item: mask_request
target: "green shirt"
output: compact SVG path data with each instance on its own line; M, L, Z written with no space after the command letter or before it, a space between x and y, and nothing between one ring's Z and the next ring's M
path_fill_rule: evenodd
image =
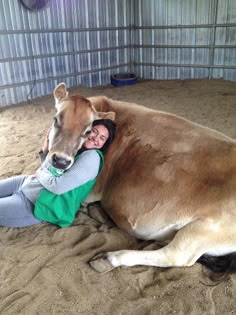
M100 157L101 158L99 172L97 176L93 179L82 185L74 189L62 194L58 195L52 193L46 189L42 190L37 200L35 205L34 212L35 217L40 220L44 221L64 227L69 226L73 222L82 202L84 201L92 190L96 182L97 178L101 171L103 167L104 162L104 158L102 152L98 150L96 150ZM49 170L56 176L58 176L53 169ZM80 155L76 155L75 160L77 160Z

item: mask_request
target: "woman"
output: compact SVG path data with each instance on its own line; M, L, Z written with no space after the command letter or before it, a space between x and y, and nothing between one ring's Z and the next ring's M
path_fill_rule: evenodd
M90 193L103 166L103 155L106 151L114 138L116 130L116 124L112 121L108 119L103 119L94 121L92 130L85 142L81 150L76 155L74 164L69 169L59 176L51 171L51 166L46 159L37 171L36 175L30 176L21 175L0 181L0 226L15 227L22 227L40 223L44 221L53 223L63 227L70 225L73 221L76 214L80 207L80 203L84 201L89 193ZM47 141L45 142L41 156L47 152Z

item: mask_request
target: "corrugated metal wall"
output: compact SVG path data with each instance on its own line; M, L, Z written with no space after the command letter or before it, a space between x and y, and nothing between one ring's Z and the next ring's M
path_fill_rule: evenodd
M0 0L0 106L8 105L51 93L57 83L64 81L69 87L81 85L92 86L110 84L110 74L133 70L142 78L151 79L217 78L236 80L236 0L51 0L48 7L38 12L27 11L21 4L19 0Z
M134 43L134 70L142 78L150 79L221 78L229 80L236 80L236 0L135 0L135 20Z
M37 12L26 10L18 0L0 0L0 107L51 93L56 84L63 81L70 87L80 85L92 86L109 84L110 80L110 74L122 71L128 71L130 60L130 32L131 0L51 0L47 8Z

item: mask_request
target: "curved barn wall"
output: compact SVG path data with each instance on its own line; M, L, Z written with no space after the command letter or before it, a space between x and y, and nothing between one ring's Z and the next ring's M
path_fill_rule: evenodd
M186 79L213 78L229 80L236 80L236 0L151 0L147 1L141 0L136 0L136 6L134 40L134 71L143 78L150 79ZM142 11L142 15L137 13Z
M65 81L69 87L81 85L90 86L105 85L109 83L111 74L122 71L128 71L130 59L130 1L122 0L51 0L48 6L39 12L28 11L18 0L11 1L7 0L0 0L0 106L5 106L52 93L53 88L60 82Z
M51 0L48 6L42 10L37 12L29 11L22 6L19 0L0 0L0 106L10 105L40 96L51 94L56 84L62 81L66 82L68 87L84 85L89 87L110 84L110 75L119 72L133 71L140 77L146 79L180 79L221 78L227 80L236 80L236 0L99 0Z

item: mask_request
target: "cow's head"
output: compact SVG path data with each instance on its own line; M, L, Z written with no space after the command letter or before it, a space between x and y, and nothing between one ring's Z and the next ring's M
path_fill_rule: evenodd
M96 112L96 111L89 100L80 95L69 96L65 83L61 83L54 89L55 106L57 110L49 136L49 148L48 161L56 168L64 170L70 168L73 163L76 153L82 146L91 131L93 121L99 119L115 119L115 112Z

